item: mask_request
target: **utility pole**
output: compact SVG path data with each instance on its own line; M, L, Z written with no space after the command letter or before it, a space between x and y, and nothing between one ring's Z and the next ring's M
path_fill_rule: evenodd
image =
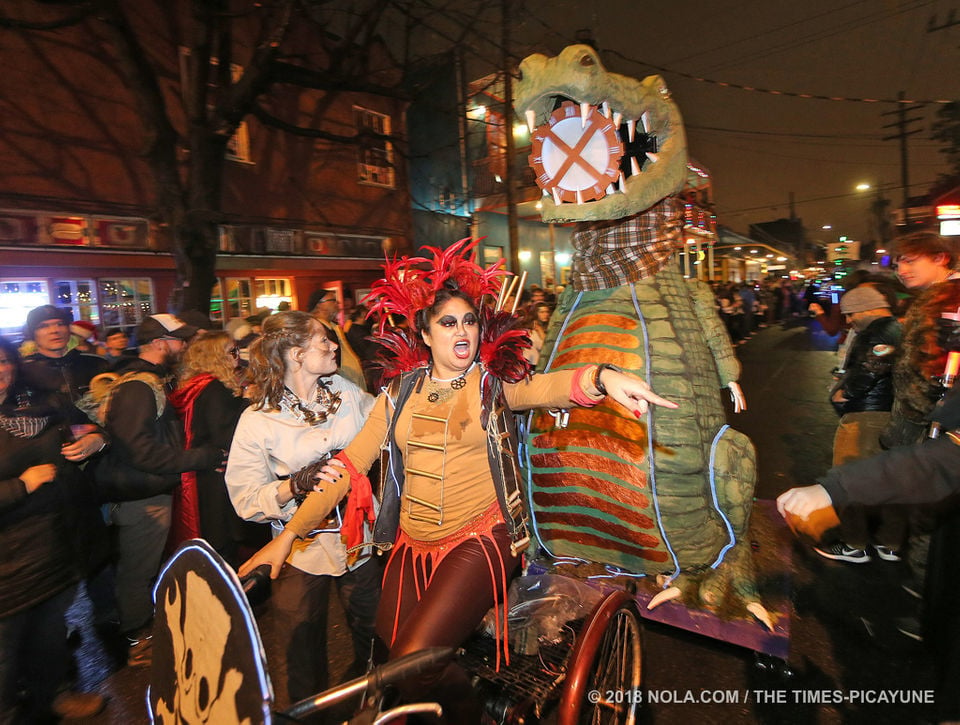
M905 98L905 92L901 90L898 94L899 103L895 110L880 114L886 116L897 115L897 120L890 124L886 124L881 128L898 128L898 133L883 138L884 141L898 139L900 144L901 181L903 222L907 221L906 217L908 208L909 190L908 148L907 143L908 136L920 133L922 129L907 130L907 124L923 121L922 117L907 118L907 113L922 109L923 105L916 105L908 106L903 102Z
M510 0L502 0L502 32L504 91L504 110L503 119L506 137L505 197L508 213L508 230L510 253L510 266L515 275L520 275L518 217L516 205L514 169L515 161L515 147L513 129L515 116L513 106L513 65L510 53ZM523 291L518 289L518 296Z

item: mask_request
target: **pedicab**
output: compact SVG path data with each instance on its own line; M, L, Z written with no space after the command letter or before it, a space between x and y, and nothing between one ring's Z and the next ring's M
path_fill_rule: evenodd
M381 723L414 712L440 713L437 703L417 703L381 710L380 698L385 687L449 660L455 654L448 648L433 648L372 669L365 675L276 712L264 648L247 592L255 578L243 582L206 541L195 539L183 543L163 567L154 591L155 611L152 666L147 696L148 710L153 723L251 723L294 722L344 702L352 702L355 713L350 723ZM529 716L547 711L547 702L559 702L562 723L581 722L586 712L594 713L585 721L633 723L637 703L611 703L610 708L588 700L589 690L639 692L642 683L640 622L634 597L622 589L598 597L598 604L582 620L565 627L564 636L532 656L519 654L493 678L478 682L478 689L489 698L488 711L501 707L500 722L537 722ZM495 671L485 664L498 643L479 635L459 657L466 667L479 673ZM527 691L521 702L511 703L516 687L500 686L509 679Z

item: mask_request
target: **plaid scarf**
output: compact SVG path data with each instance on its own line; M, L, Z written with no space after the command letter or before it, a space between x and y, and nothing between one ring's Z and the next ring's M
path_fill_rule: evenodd
M576 251L571 268L570 282L576 291L608 289L635 282L654 275L665 266L668 260L682 245L684 202L672 195L640 214L622 219L586 223L579 226L572 236L572 243Z

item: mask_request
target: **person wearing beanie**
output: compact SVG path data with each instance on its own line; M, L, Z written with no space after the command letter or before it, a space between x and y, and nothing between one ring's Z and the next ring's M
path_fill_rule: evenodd
M841 418L834 440L832 465L836 466L873 455L880 450L879 435L889 422L893 398L892 371L901 342L902 331L899 321L893 316L887 299L873 284L863 284L846 292L840 300L840 309L852 331L856 333L846 359L845 372L834 387L831 401ZM906 518L899 509L886 507L871 511L858 507L848 512L840 526L840 541L815 547L815 551L826 558L854 563L864 563L870 560L868 519L877 518L879 522L874 533L875 549L882 560L898 561L906 530Z
M22 375L25 384L46 392L59 392L69 396L74 403L88 391L90 380L97 375L108 370L110 365L104 359L70 347L71 335L71 325L79 325L83 322L72 322L72 316L69 311L50 305L44 305L34 309L28 314L24 331L25 337L35 342L36 352L24 358Z

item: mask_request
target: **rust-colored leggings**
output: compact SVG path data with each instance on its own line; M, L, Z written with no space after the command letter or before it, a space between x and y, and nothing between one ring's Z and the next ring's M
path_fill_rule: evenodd
M389 645L397 616L397 636L390 646L390 660L429 647L444 646L459 647L477 627L487 611L504 598L498 561L502 558L508 583L521 561L510 554L510 540L505 525L499 524L492 529L493 541L470 538L459 544L443 558L426 588L422 571L415 571L412 552L404 546L394 554L384 574L382 594L377 614L376 632ZM479 707L466 673L454 662L441 672L401 686L401 692L407 700L436 700L444 708L444 720L451 723L479 723ZM497 584L495 592L491 578L491 566L492 561ZM417 599L417 584L422 595Z

